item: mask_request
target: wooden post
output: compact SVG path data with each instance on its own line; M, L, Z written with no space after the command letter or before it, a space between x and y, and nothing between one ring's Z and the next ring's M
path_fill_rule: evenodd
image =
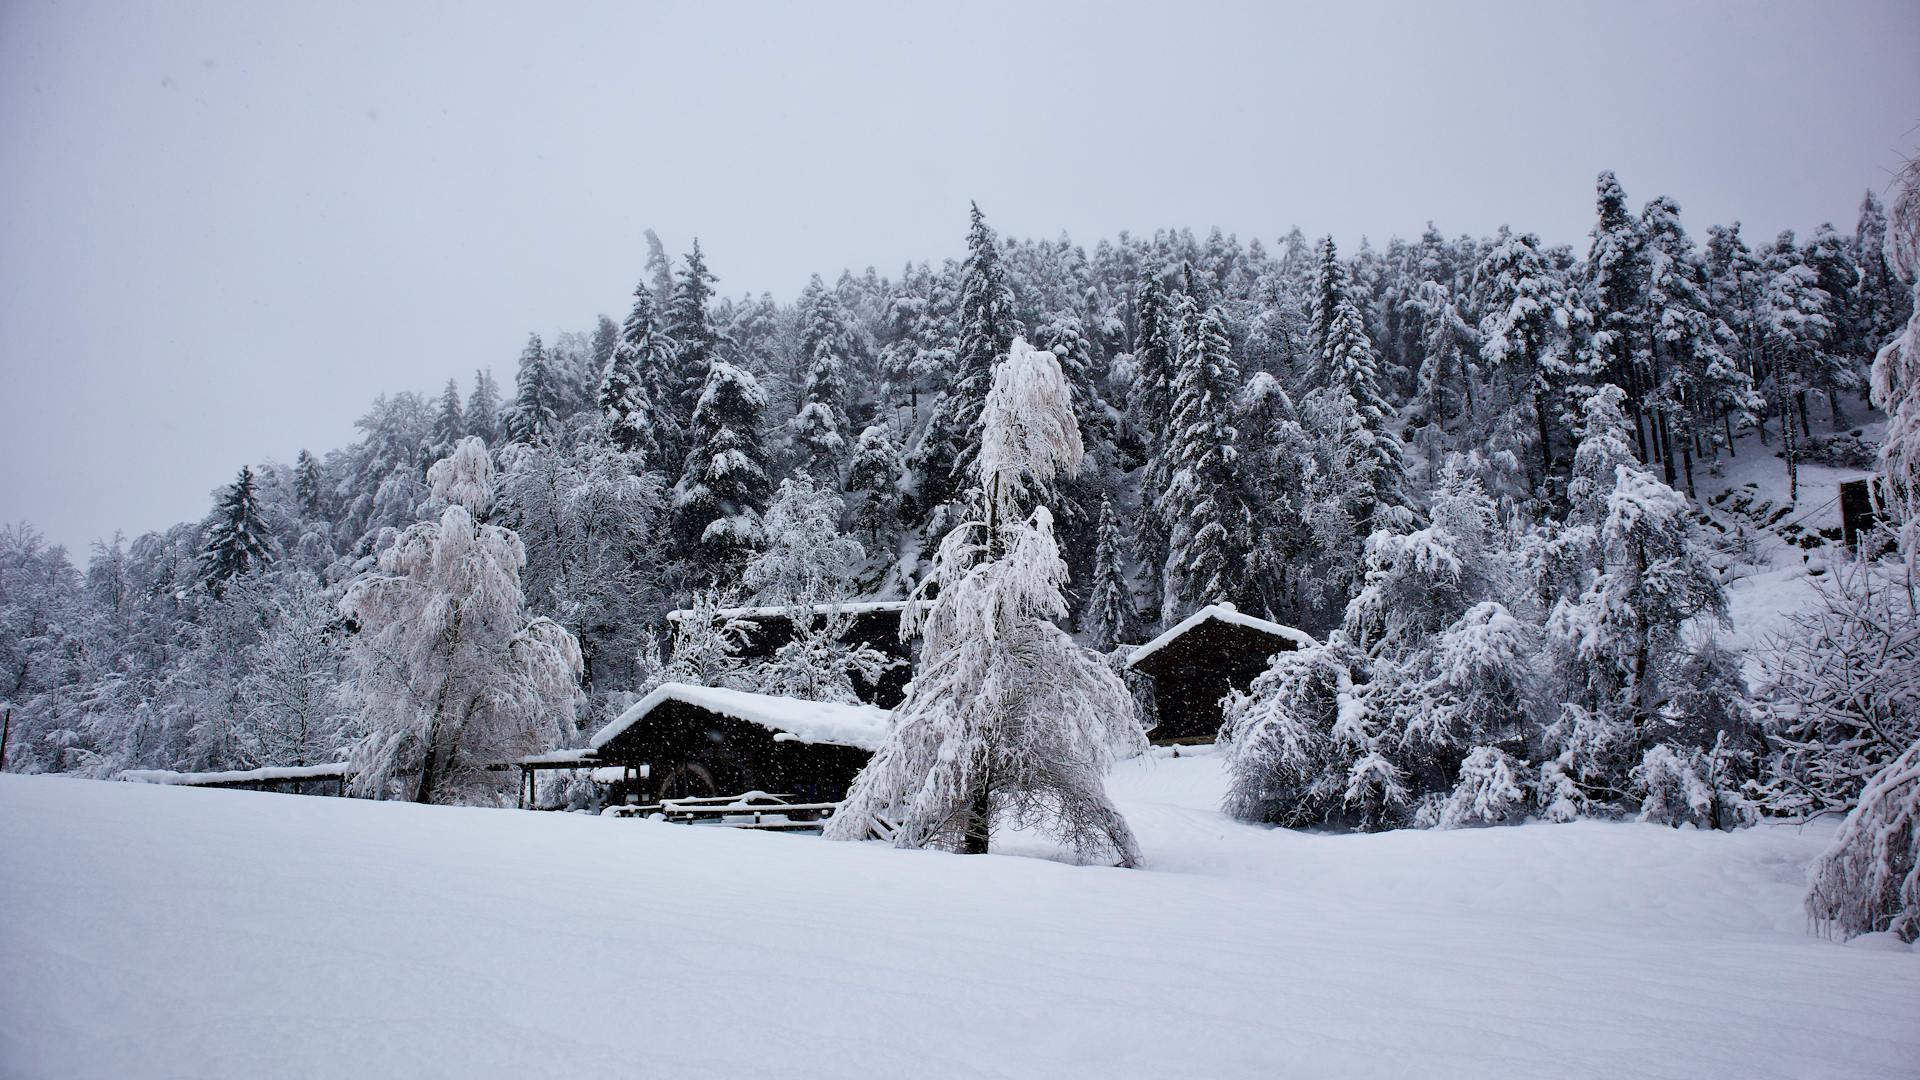
M0 720L0 772L4 772L7 745L10 735L11 715L13 710L10 705L5 711L4 720Z

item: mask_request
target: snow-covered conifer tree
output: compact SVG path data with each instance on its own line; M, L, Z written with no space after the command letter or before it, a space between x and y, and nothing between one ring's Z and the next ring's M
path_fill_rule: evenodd
M765 451L760 442L758 426L767 398L753 374L717 358L709 364L707 382L694 409L685 469L673 491L673 502L685 542L699 565L699 574L710 582L728 581L763 540L760 517L769 493Z
M468 399L464 413L466 426L464 434L479 438L490 445L500 437L499 425L500 399L497 385L490 370L476 370L474 388Z
M428 460L437 460L446 456L460 440L467 435L467 422L461 407L460 397L456 381L450 378L445 385L435 413L429 445L424 449Z
M1097 530L1093 576L1087 603L1083 629L1095 650L1105 653L1129 637L1138 624L1138 614L1127 572L1124 542L1120 534L1118 520L1109 501L1103 498Z
M554 368L551 354L537 334L532 334L521 356L516 380L517 395L505 418L506 433L511 441L532 444L542 444L550 441L559 426L563 392L560 375Z
M552 746L571 725L582 659L575 637L548 618L529 619L518 578L526 553L515 533L480 521L494 500L493 468L484 444L470 437L429 471L432 500L446 507L438 520L414 524L380 555L378 569L352 582L340 609L359 624L348 651L349 686L362 733L352 751L356 790L365 796L430 802L482 796L498 787L500 775L482 767Z
M918 480L920 506L929 514L934 533L941 531L943 519L972 478L979 414L992 380L994 363L1005 353L1016 330L1012 294L1006 282L995 237L976 204L971 207L971 223L967 239L968 255L962 267L956 344L948 383L934 407L928 426L912 460Z
M1166 449L1171 465L1166 493L1157 500L1170 537L1160 621L1174 623L1196 608L1215 601L1245 598L1244 558L1252 527L1235 475L1238 449L1231 408L1240 383L1219 313L1189 291L1180 298L1179 356L1173 391L1173 416Z
M1140 857L1133 835L1104 792L1104 778L1116 748L1143 745L1126 690L1100 657L1078 646L1052 620L1065 617L1064 571L1045 506L1028 507L1033 495L1057 475L1077 470L1083 453L1068 386L1055 358L1015 338L1006 360L998 365L981 411L981 444L974 458L981 492L982 519L961 523L943 541L922 592L934 594L924 609L911 607L906 625L924 633L919 670L883 744L856 782L827 835L839 839L864 839L880 820L891 824L896 845L985 853L994 823L1046 828L1076 850L1134 866Z
M211 592L219 594L234 577L265 567L272 560L274 553L269 527L263 518L252 468L243 466L233 483L224 490L206 528L206 537L199 561L202 584Z
M652 291L644 281L634 289L634 305L622 325L599 388L598 403L614 445L623 452L636 455L644 467L657 468L666 464L665 453L675 440L663 436L660 425L672 423L672 411L663 407L658 397L671 389L667 376L670 360L654 314Z
M789 423L800 466L830 485L837 484L848 447L846 412L849 396L842 352L847 334L842 311L834 293L824 288L817 274L809 285L802 359L806 376L799 410Z
M903 460L887 424L873 424L862 431L849 464L846 491L857 500L852 527L867 534L869 546L876 548L883 530L891 530L898 519L902 498Z

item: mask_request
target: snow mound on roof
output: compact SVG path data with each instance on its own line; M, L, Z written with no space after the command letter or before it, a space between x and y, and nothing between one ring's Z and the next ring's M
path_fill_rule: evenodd
M195 785L335 778L352 773L349 764L345 762L304 766L265 767L248 770L191 773L166 770L124 770L116 776L119 780L149 784Z
M596 751L666 701L674 700L786 734L801 742L850 746L872 751L880 747L890 724L891 712L871 706L819 702L719 688L667 682L633 705L595 734L589 745Z
M1150 641L1136 648L1127 660L1128 667L1135 666L1140 662L1205 621L1212 620L1238 625L1291 641L1299 648L1309 648L1318 644L1312 636L1295 628L1238 612L1233 604L1224 602L1203 607Z

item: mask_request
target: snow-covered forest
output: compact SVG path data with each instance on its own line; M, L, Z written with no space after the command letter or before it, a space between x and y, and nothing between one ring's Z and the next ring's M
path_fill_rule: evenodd
M1250 821L1372 830L1604 816L1733 829L1758 817L1844 810L1920 737L1920 662L1909 560L1849 560L1834 537L1805 534L1796 555L1824 545L1817 603L1761 642L1729 638L1729 584L1771 566L1761 535L1800 510L1803 468L1871 466L1884 429L1892 497L1910 499L1916 429L1911 351L1916 199L1910 173L1890 215L1871 191L1850 225L1751 239L1734 223L1689 225L1671 198L1632 201L1615 175L1600 174L1585 247L1549 247L1521 227L1450 239L1437 228L1344 252L1295 230L1272 241L1172 230L1078 242L1000 238L974 206L960 256L812 278L790 299L727 294L694 239L677 259L650 232L630 310L585 328L531 335L516 361L374 400L352 445L242 466L202 520L96 546L81 565L23 523L0 532L0 694L11 714L6 769L110 777L128 769L231 770L352 760L361 795L491 802L502 784L483 764L582 743L596 727L666 679L851 701L850 676L884 660L819 633L751 666L734 658L725 621L664 618L672 608L792 604L986 588L1062 630L1050 672L1085 670L1057 705L1086 739L1133 706L1097 661L1219 600L1313 635L1227 705L1228 811ZM1052 357L1071 452L1008 446L991 419L996 367L1010 352ZM1785 492L1770 520L1743 517L1708 495L1744 455ZM985 640L954 603L930 616L927 642ZM982 586L976 563L1045 542L1043 560ZM1132 862L1133 840L1116 816L1100 843ZM1096 759L1153 722L1100 735ZM987 540L955 540L983 513Z

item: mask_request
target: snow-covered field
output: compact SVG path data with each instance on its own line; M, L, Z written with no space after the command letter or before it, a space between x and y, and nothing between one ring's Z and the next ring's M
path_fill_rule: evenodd
M1150 868L1131 872L1010 854L972 858L647 822L0 775L0 1071L9 1076L631 1076L1884 1077L1920 1075L1920 955L1839 945L1807 936L1798 907L1801 873L1829 830L1764 827L1729 835L1604 823L1368 836L1302 834L1245 827L1218 815L1219 759L1204 755L1125 762L1111 786L1141 837Z

